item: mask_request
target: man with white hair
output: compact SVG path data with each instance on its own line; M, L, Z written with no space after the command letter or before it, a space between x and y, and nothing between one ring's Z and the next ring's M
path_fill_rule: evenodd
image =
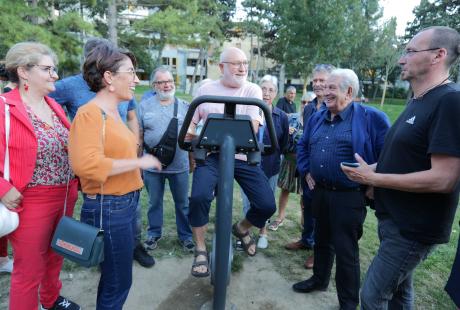
M233 234L240 240L244 249L249 256L256 255L256 245L250 234L250 229L254 226L262 228L276 209L274 195L266 195L272 191L267 178L260 167L247 164L245 155L237 154L235 158L235 165L234 176L246 194L250 202L250 207L244 219L234 224L232 230ZM190 221L196 244L195 257L192 267L191 274L196 277L204 277L209 275L209 267L208 254L206 249L205 236L209 219L209 211L218 179L218 154L209 154L204 163L197 163L193 176L192 189L190 199ZM248 70L248 61L243 51L233 46L224 50L221 55L219 66L222 76L219 80L206 83L197 90L196 97L204 95L213 95L256 98L262 100L262 91L258 85L247 81ZM210 113L224 113L224 104L204 103L199 106L195 112L189 131L188 137L195 135L196 126L201 120L205 121ZM263 125L263 119L257 106L236 105L236 114L251 116L253 129L257 133L260 125Z
M193 253L194 245L192 238L192 233L188 218L189 212L188 200L189 178L189 164L188 153L177 146L177 136L188 109L188 103L176 97L174 80L170 71L165 67L159 67L152 73L152 84L156 94L140 103L139 108L140 132L141 138L145 152L152 152L156 148L161 147L160 143L169 143L161 141L164 135L170 136L175 132L175 140L171 146L176 146L174 155L171 162L166 165L163 161L163 170L148 169L143 171L144 182L149 195L148 224L147 239L144 244L146 249L154 250L162 236L163 216L163 202L165 183L167 179L175 205L176 227L179 240L185 251ZM170 123L175 117L178 123ZM159 159L164 161L160 155Z
M335 254L336 256L336 285L340 309L356 309L359 303L360 271L358 242L363 232L363 223L366 217L365 196L366 188L348 179L341 169L341 162L354 162L354 154L358 153L369 162L376 162L383 145L385 135L389 127L389 121L384 113L374 108L361 105L352 101L359 89L359 80L355 73L348 69L334 69L327 80L324 92L326 109L321 110L311 116L297 148L297 163L300 174L306 176L306 182L312 191L312 208L315 219L315 235L313 276L307 280L294 284L293 288L295 292L307 293L317 290L324 290L328 287Z

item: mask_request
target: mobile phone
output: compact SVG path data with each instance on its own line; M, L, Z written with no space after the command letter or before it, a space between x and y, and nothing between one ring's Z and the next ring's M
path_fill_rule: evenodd
M359 163L345 162L341 162L341 165L348 167L356 168L360 166L360 164Z

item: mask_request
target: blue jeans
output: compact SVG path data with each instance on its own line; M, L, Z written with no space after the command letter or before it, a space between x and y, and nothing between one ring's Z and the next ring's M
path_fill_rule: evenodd
M99 283L97 297L97 310L115 310L122 309L128 295L132 282L132 273L134 238L134 234L136 223L136 210L139 198L139 191L134 191L124 195L119 196L111 195L104 195L103 199L102 216L102 227L104 231L104 260L101 264L101 277ZM81 211L81 221L96 227L100 227L100 195L91 195L83 194L84 200Z
M391 219L379 220L378 227L378 233L380 241L380 245L377 253L368 269L361 292L361 309L413 309L413 301L414 297L413 286L413 271L421 261L425 259L434 247L434 245L425 244L405 238L400 234L399 229Z
M144 171L144 182L149 195L149 199L148 220L149 224L148 233L148 237L162 237L163 215L163 202L165 183L167 179L168 181L175 205L176 225L178 237L181 241L192 240L192 233L188 217L189 213L188 198L188 181L189 175L188 171L180 173L153 173L148 171Z
M136 209L136 223L134 233L134 245L135 247L139 245L141 245L141 241L142 223L142 215L141 211L142 211L141 201L139 198L138 203Z
M246 214L246 218L254 227L263 228L266 222L276 211L276 205L274 195L266 195L271 191L267 178L259 166L250 166L247 162L239 160L235 160L234 177L250 200L251 206ZM219 158L217 154L212 154L207 157L204 163L197 163L193 176L193 181L190 202L190 214L189 216L192 227L201 227L205 225L209 222L209 214L211 203L214 198L215 192L219 177L218 168L218 162ZM228 180L230 183L234 180Z
M250 207L250 203L248 198L241 187L240 188L240 193L242 198L243 210L243 214L245 217ZM276 174L268 179L268 182L271 189L272 189L273 195L276 199L276 194L277 182L279 175L280 174Z

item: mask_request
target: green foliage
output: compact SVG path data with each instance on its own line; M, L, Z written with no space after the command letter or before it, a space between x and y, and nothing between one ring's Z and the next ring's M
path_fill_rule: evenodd
M32 8L22 1L2 0L0 3L0 10L2 14L0 21L0 27L6 31L0 32L0 54L2 59L10 47L16 43L26 41L37 41L45 44L51 47L58 54L60 68L65 72L73 72L78 71L79 65L79 57L82 45L80 39L79 34L82 30L90 34L94 31L92 26L81 18L77 13L69 12L54 18L50 15L47 7L42 7ZM30 22L35 17L38 21L37 25ZM5 30L10 28L10 32Z
M314 65L318 63L328 63L354 69L358 74L374 62L376 48L375 43L377 35L381 30L376 24L382 13L377 0L314 1L310 0L297 1L281 0L275 1L247 0L242 2L246 9L250 22L246 22L247 31L257 34L263 32L264 45L262 51L267 56L286 66L286 71L290 76L306 78L311 72Z

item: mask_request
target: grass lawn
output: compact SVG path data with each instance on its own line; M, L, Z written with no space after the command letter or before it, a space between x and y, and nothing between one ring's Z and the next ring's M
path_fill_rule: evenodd
M455 307L443 289L449 275L455 253L459 235L459 214L457 214L450 242L446 244L438 246L428 258L415 270L415 277L416 309L454 309ZM303 262L311 252L301 251L293 252L283 249L286 243L300 239L300 211L298 195L291 195L287 210L287 216L282 227L276 232L269 232L269 247L265 250L259 250L260 253L270 258L275 266L276 271L293 283L310 277L312 272L303 269ZM188 259L192 262L192 256L183 252L178 242L176 230L173 200L170 191L166 187L164 206L164 221L163 238L159 243L159 248L153 252L156 259L172 256ZM361 277L363 279L366 271L377 250L379 242L376 231L377 221L373 211L369 209L364 226L364 233L360 243ZM233 216L234 221L241 218L242 206L238 186L235 182ZM396 119L403 109L404 105L393 105L385 104L382 109L388 115L392 122ZM240 252L235 252L232 269L234 273L242 271L242 262L245 256ZM143 236L147 228L146 212L149 205L145 189L141 196L143 211ZM80 267L66 261L63 269L77 271ZM136 96L139 100L141 95L149 87L137 87ZM187 94L178 93L177 96L191 102L191 97ZM210 223L214 223L215 209L215 201L210 213L211 219ZM78 201L74 216L79 217L79 213L81 201ZM209 242L212 237L213 225L210 224L208 238ZM335 284L331 279L331 285L334 290ZM378 104L370 104L379 108Z
M458 224L460 217L458 213L454 222L450 243L438 246L428 258L416 269L414 279L417 309L454 309L455 307L443 289L449 275L456 249L459 236L459 228ZM293 282L305 279L311 275L311 271L306 271L303 267L303 263L307 255L305 251L296 252L286 251L283 246L288 242L296 240L300 237L300 217L299 196L291 195L289 204L287 208L287 216L284 225L278 231L269 233L269 247L265 250L259 251L271 258L277 269L282 275ZM174 209L171 194L166 189L164 219L164 238L160 243L159 249L154 251L157 258L170 255L185 256L178 245L175 229ZM364 234L360 242L361 278L363 278L368 267L378 248L377 225L377 220L372 210L368 208L368 212L364 227ZM370 104L386 113L393 123L404 108L405 100L395 100L389 99L381 109L378 101ZM241 212L242 206L238 187L235 182L234 193L234 211L233 216L234 220L241 218ZM233 270L237 272L240 270L243 257L241 253L236 252L233 264ZM177 96L191 102L191 97L187 94L177 93ZM147 205L146 195L144 190L142 197L144 213ZM215 210L213 205L211 212L211 222L212 224ZM211 225L209 234L210 240L213 227ZM143 225L147 225L145 215Z

